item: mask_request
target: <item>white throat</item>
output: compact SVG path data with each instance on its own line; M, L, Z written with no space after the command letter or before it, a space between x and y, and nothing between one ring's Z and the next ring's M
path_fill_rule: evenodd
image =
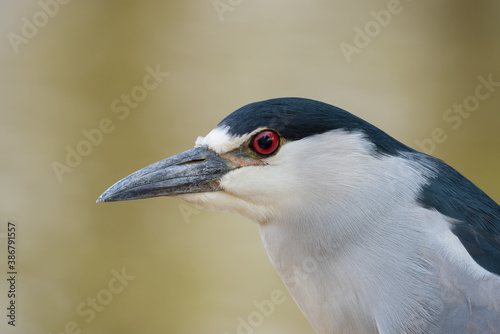
M334 153L327 158L315 155L323 162L324 170L317 170L319 164L314 165L315 170L311 171L305 162L298 174L309 180L314 180L312 172L322 177L315 183L302 184L299 196L293 197L295 201L284 202L279 214L258 225L264 244L274 266L304 314L319 333L377 333L384 324L377 324L377 318L373 311L389 312L403 321L408 318L405 305L418 300L414 293L406 289L408 279L414 279L414 285L419 287L428 274L422 256L418 254L419 250L407 248L409 241L424 237L420 234L422 221L438 220L442 217L419 207L415 203L416 194L413 189L418 189L425 181L421 167L404 158L384 156L375 157L372 146L356 134L339 133L339 138L328 137L328 144ZM385 296L393 294L400 296L399 300L388 301ZM427 301L434 291L426 291L421 299ZM329 152L315 141L318 151ZM435 227L447 228L445 221ZM309 159L314 159L315 153L309 151ZM422 219L422 215L428 215L429 219ZM326 199L324 193L331 194ZM422 314L412 314L416 318Z
M437 272L444 260L456 275L485 275L485 271L474 262L450 230L450 220L436 211L424 209L417 203L418 191L433 171L411 158L413 153L402 153L406 156L388 156L375 153L375 147L360 133L337 130L285 144L277 155L267 159L267 165L236 169L224 176L221 181L224 192L182 195L182 199L210 208L238 213L258 222L262 239L272 263L306 317L319 333L406 333L410 322L413 327L411 333L426 332L426 323L418 320L431 318L440 313L440 304L435 301L440 292ZM220 132L209 138L213 144L226 134ZM456 259L471 259L462 264Z

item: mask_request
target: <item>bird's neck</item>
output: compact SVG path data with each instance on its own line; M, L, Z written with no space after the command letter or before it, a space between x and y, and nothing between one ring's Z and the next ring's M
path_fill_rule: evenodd
M371 159L369 166L370 170L359 175L346 171L343 178L328 185L328 180L302 188L301 196L286 202L276 211L281 213L259 224L262 239L272 263L297 303L310 322L319 333L378 333L380 328L390 328L397 330L398 324L381 324L380 320L403 323L413 317L426 317L416 313L423 308L407 308L416 301L422 304L430 303L435 293L425 281L429 275L424 254L426 239L432 237L431 233L441 233L435 229L450 230L440 214L420 207L415 200L419 186L425 181L421 173L406 160L395 158ZM377 314L387 313L391 315L382 317ZM331 196L320 196L325 191ZM429 231L429 235L423 235L422 231Z
M399 229L400 233L395 233L393 229L402 222L417 225L422 220L416 217L420 214L428 215L433 213L427 212L415 212L415 218L399 216L396 212L411 212L411 210L399 210L383 213L383 221L377 222L367 216L365 224L378 225L379 231L369 228L352 231L352 235L341 235L346 231L335 230L335 224L350 223L354 226L359 225L360 221L344 222L311 220L311 215L288 217L287 222L278 220L260 225L261 236L272 263L298 305L318 333L379 333L378 319L389 319L378 315L389 313L399 320L407 319L407 315L398 315L398 311L405 312L405 304L410 305L418 296L423 304L430 302L434 293L430 288L425 291L426 265L420 249L409 245L418 245L418 240L422 238L417 229ZM306 227L308 219L311 225ZM416 318L421 315L413 314Z

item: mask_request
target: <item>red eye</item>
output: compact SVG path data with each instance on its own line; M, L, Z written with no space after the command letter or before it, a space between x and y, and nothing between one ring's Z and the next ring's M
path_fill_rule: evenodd
M255 152L261 155L266 156L273 154L278 149L280 142L279 136L275 131L266 130L257 134L252 140L251 145Z

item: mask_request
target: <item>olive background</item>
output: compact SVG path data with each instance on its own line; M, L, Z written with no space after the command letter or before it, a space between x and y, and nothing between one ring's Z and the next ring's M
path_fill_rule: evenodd
M481 77L500 81L500 2L480 0L395 1L300 0L86 1L37 1L0 1L0 285L1 333L200 333L247 333L238 324L253 320L252 333L314 333L276 274L261 243L256 224L233 214L205 211L171 198L95 204L97 197L117 180L151 163L191 148L198 136L206 135L225 115L248 103L275 97L295 96L311 98L339 106L371 122L407 145L421 150L416 143L437 134L439 140L432 154L451 164L499 203L500 199L500 86L458 123L445 121L444 115L453 105L472 100ZM7 222L17 222L17 327L7 326ZM274 305L272 314L259 316L256 304L269 299L274 290L283 292L284 303ZM67 165L68 148L86 153L58 177L53 166ZM145 75L156 70L167 73L152 90L143 89ZM77 310L91 310L87 303L95 297L106 303L94 317L80 315ZM86 131L93 134L103 124L108 132L94 138L96 144L86 145ZM120 283L111 279L123 271L133 278L117 293ZM133 93L141 100L128 106L120 99ZM347 44L359 48L347 58L344 51ZM44 14L42 6L48 8L52 15ZM35 31L26 26L38 22ZM23 40L23 30L31 36Z

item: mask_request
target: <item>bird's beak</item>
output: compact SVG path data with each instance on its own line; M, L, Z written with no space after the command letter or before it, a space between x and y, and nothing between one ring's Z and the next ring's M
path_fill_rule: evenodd
M212 192L221 190L219 183L220 178L228 172L241 166L222 157L203 145L155 163L140 170L122 179L108 189L97 199L97 203L101 202L129 200L189 193Z

